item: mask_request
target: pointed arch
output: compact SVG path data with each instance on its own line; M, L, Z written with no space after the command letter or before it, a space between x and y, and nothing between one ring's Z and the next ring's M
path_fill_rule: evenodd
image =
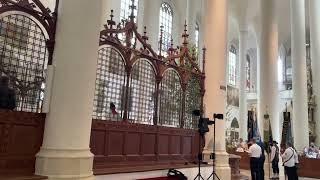
M125 70L125 62L123 57L118 50L110 46L102 46L98 52L98 57L96 77L95 93L94 98L93 115L93 119L106 120L112 120L116 121L121 119L124 110L125 94L126 87L125 87L127 79L126 80L127 74ZM115 109L118 114L112 113L110 106L111 103L115 105Z
M134 63L131 73L129 89L129 99L128 115L129 121L136 123L153 125L154 112L155 108L155 100L156 92L155 94L156 84L156 74L151 62L147 59L141 58Z
M158 124L160 125L176 127L180 127L181 121L180 123L181 118L182 104L182 94L181 79L179 75L174 69L170 68L164 72L162 82L161 80L160 87L160 95L159 122Z

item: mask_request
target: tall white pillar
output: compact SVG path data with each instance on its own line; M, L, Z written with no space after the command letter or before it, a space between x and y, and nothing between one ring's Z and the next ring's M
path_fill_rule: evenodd
M246 86L247 82L246 81L247 77L246 68L246 57L248 36L248 32L247 29L244 28L240 29L239 44L240 69L239 67L240 72L240 76L239 101L240 101L239 106L240 104L239 111L240 133L240 137L244 139L247 139L247 133L248 135L247 128L247 105L246 90Z
M292 76L293 96L293 133L294 143L295 147L298 151L302 151L305 146L308 146L309 142L308 112L307 84L306 51L306 47L305 14L305 1L297 0L291 0L291 44L292 66L292 70L293 78Z
M315 100L317 105L314 116L316 123L316 136L317 134L316 143L318 145L320 145L320 78L318 75L318 71L316 70L320 69L320 1L318 0L311 0L310 2L309 0L310 6L309 10L310 16L310 27L311 57L312 68L313 88L313 92L315 96Z
M50 104L50 111L47 115L42 147L36 158L36 174L47 176L51 179L84 179L88 180L94 178L92 170L93 160L93 156L89 148L94 94L99 33L101 18L101 0L90 1L86 0L65 0L60 1L57 27L55 51L53 60L55 68L52 90L52 96Z
M265 118L264 120L264 115L268 112L271 123L271 126L273 138L279 142L280 141L279 124L279 119L278 100L279 98L277 76L278 43L278 29L276 17L276 0L262 0L261 3L261 31L259 45L260 43L259 52L258 78L259 76L258 91L258 125L261 137L264 138L264 130L269 128L264 126ZM263 139L266 141L269 139Z
M228 22L227 9L227 0L211 0L207 2L205 29L205 45L207 49L206 59L206 72L205 87L206 91L204 99L205 111L205 115L211 119L212 119L214 113L221 113L225 114L226 97L226 93L225 89L226 83L225 79L226 69L227 36L227 26ZM216 125L216 142L215 146L216 160L215 164L216 172L221 179L231 179L231 174L228 161L230 156L226 153L225 138L225 119L223 120L217 120ZM203 152L205 155L212 152L213 134L213 127L210 127L210 131L206 137L206 146Z

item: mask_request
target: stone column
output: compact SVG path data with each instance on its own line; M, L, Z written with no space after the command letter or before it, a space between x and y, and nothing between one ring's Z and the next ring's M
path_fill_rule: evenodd
M240 64L239 62L240 68L239 67L240 73L240 79L239 98L240 103L239 112L240 134L240 137L244 139L244 140L247 139L247 109L246 86L247 82L246 81L247 77L246 68L247 58L246 60L247 50L248 32L246 28L242 28L240 29L239 44L239 57Z
M85 180L94 179L92 168L93 162L93 155L90 151L89 145L90 139L95 82L99 33L101 18L101 0L90 1L86 0L65 0L60 1L57 28L55 50L53 61L55 68L52 90L52 96L50 104L50 110L46 118L43 142L40 152L36 156L36 174L46 176L50 179L87 179Z
M271 127L273 135L273 138L279 142L280 140L279 129L279 118L278 101L279 97L278 88L277 76L278 42L278 29L276 17L276 0L262 0L261 3L261 31L259 45L260 43L259 51L258 74L259 79L258 88L258 125L261 137L264 138L264 130L269 128L264 126L265 118L264 120L264 115L268 112L271 123Z
M291 44L292 66L292 81L293 99L293 117L292 115L293 123L293 135L295 148L299 151L302 151L305 146L308 146L309 142L308 112L307 84L306 51L305 11L305 1L297 0L291 0Z
M226 83L225 78L226 70L227 34L228 30L227 29L228 20L227 11L227 0L209 0L206 5L205 38L205 45L207 49L206 58L206 71L205 88L206 92L204 97L205 113L204 115L213 120L213 113L221 113L225 114L226 100ZM216 142L215 146L216 160L216 172L221 179L231 179L230 175L231 173L228 162L229 156L226 152L225 139L225 119L223 120L217 120L216 125ZM213 125L210 129L206 136L206 146L203 153L204 153L205 157L212 152L213 144Z
M317 70L320 69L320 16L320 1L318 0L311 0L310 2L309 0L310 6L310 28L311 56L312 68L313 88L313 92L315 96L315 101L317 105L316 109L315 110L314 116L316 123L316 136L317 134L316 143L318 145L320 145L320 78L318 74Z

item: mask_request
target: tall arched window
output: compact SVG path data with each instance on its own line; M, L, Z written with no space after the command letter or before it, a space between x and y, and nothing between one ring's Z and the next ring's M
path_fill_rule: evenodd
M198 23L196 23L195 32L195 43L196 49L198 52L199 48L199 27Z
M229 51L229 56L228 73L228 83L231 85L236 86L236 57L237 55L236 48L233 46L232 45Z
M249 91L250 91L251 83L251 75L250 77L251 70L250 61L250 57L248 54L246 57L246 90Z
M120 15L120 19L128 19L128 18L131 14L131 9L130 7L132 3L131 4L131 0L121 0L121 6ZM134 16L137 17L138 8L138 0L134 0L134 4L136 8L134 10ZM138 18L135 18L135 23L136 21L136 19Z
M168 48L169 48L172 34L172 29L173 15L172 8L166 3L162 3L160 9L160 14L159 18L160 26L164 27L163 28L162 48L161 50L164 52L167 52ZM162 31L159 31L159 35L161 32Z

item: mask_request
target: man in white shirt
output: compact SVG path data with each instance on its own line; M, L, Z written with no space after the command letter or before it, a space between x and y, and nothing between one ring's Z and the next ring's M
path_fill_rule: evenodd
M279 144L275 141L272 142L271 150L271 154L270 161L272 162L273 176L272 178L278 178L279 176L279 164L278 166L279 162L279 148L277 144Z
M287 148L283 154L281 155L284 163L285 171L286 175L288 176L288 180L298 180L298 177L297 172L296 163L299 163L298 158L298 156L294 148L293 148L291 143L287 143Z
M262 155L262 151L260 146L256 144L256 140L254 139L251 140L252 145L250 147L248 151L250 158L250 162L251 176L252 180L259 180L264 178L261 176L259 165L260 156Z

